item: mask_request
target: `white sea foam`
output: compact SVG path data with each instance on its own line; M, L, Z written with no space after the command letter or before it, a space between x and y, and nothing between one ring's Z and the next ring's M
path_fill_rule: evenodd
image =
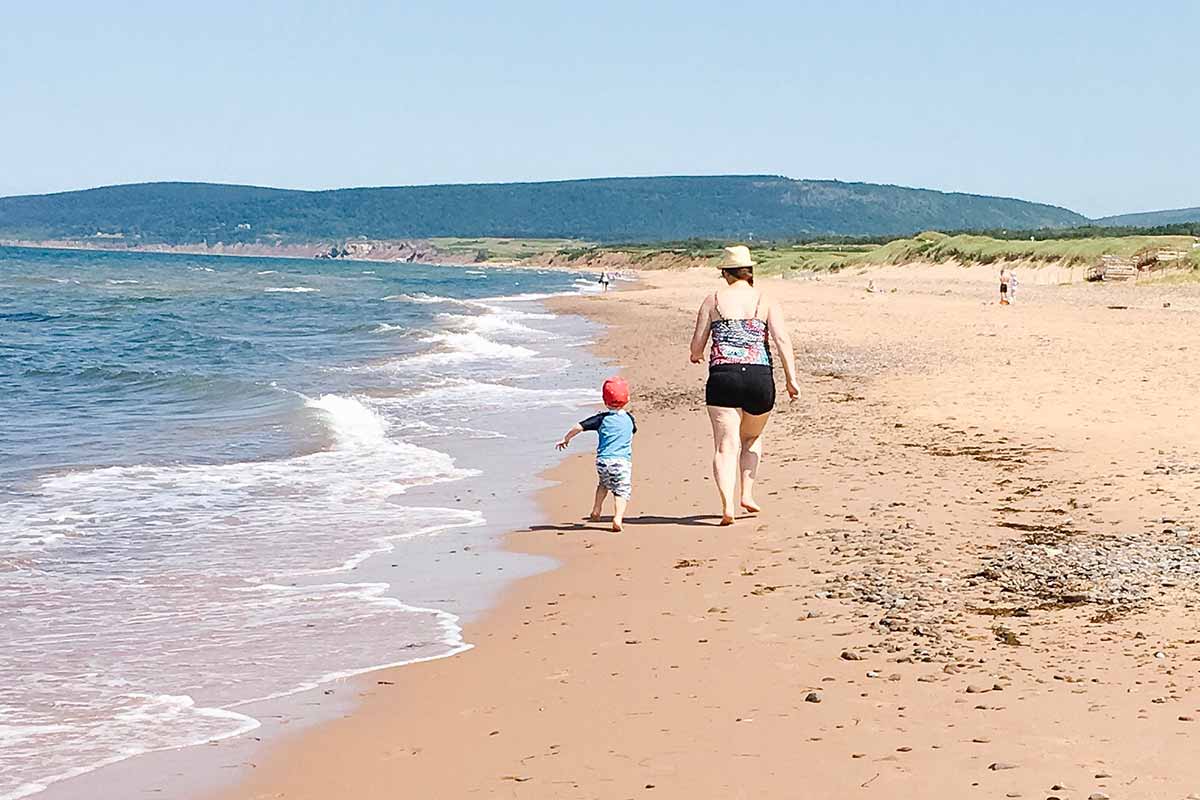
M210 465L111 467L44 476L31 496L8 503L0 520L0 539L14 566L0 585L0 607L34 609L5 618L6 647L0 648L0 717L0 798L33 793L48 783L148 750L189 745L242 733L257 722L229 709L245 699L291 692L331 678L380 666L380 641L395 641L407 660L444 656L465 647L452 616L385 597L383 584L318 583L332 575L349 575L372 555L391 550L401 540L480 525L483 517L473 510L401 507L393 499L412 486L470 476L443 453L391 438L387 420L356 396L325 395L305 401L329 429L332 448L286 460ZM71 704L61 704L62 674L89 677L71 680ZM54 664L55 675L42 674L45 664Z
M321 588L356 598L364 605L406 614L428 615L432 618L438 634L438 641L445 649L435 655L421 656L385 663L354 667L325 673L311 680L262 696L240 701L227 707L231 709L276 699L316 688L324 684L342 680L372 671L408 665L449 657L472 648L463 638L458 616L443 610L410 605L385 594L391 585L384 583L351 583L347 584L326 584ZM276 584L261 584L251 590L285 596L296 595L296 587Z
M458 425L436 425L424 420L409 417L395 423L395 428L407 436L423 438L452 436L473 439L495 439L508 438L506 434L500 432Z
M265 292L272 293L306 293L319 292L319 289L311 287L269 287L264 289Z
M384 301L395 302L406 302L420 304L447 304L470 305L469 301L417 292L412 294L404 293L390 295L383 298Z
M448 352L424 354L416 357L410 361L451 358L460 359L523 359L535 357L538 352L525 347L501 343L472 332L432 334L422 341L445 348Z
M441 314L439 318L451 326L457 328L464 328L481 334L507 336L513 336L521 338L540 338L550 336L546 331L536 329L515 320L513 316L497 313L475 315Z
M597 392L594 388L574 387L533 389L483 381L463 380L423 390L407 397L395 398L374 398L370 402L381 409L414 410L425 408L436 408L444 411L547 408L551 407L574 408L597 400Z
M374 333L384 333L399 332L407 330L404 326L387 323L380 323L371 331Z
M538 293L523 293L481 298L473 301L477 303L496 303L527 302L548 299L554 297L578 295L578 292L572 291L560 291L562 292Z
M584 279L577 279L574 284L579 292L587 294L602 292L604 288L602 285L595 281Z

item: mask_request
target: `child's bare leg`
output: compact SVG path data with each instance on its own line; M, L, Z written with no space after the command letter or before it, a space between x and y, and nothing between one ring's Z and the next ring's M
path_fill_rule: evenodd
M627 498L616 495L614 495L614 499L615 511L612 522L612 530L615 532L621 532L623 528L623 519L628 502Z
M589 521L598 521L602 513L602 505L608 494L608 490L602 485L598 484L595 491L594 504L589 516Z

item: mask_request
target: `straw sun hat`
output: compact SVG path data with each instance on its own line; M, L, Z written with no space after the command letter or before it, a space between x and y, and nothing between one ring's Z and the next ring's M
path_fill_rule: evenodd
M724 248L724 254L721 263L717 266L723 270L727 269L752 268L756 263L752 258L749 248L743 244Z

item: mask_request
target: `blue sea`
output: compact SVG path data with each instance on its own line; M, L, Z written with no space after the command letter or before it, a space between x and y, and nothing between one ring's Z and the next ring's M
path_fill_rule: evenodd
M592 280L562 272L336 261L87 252L0 248L0 800L34 795L48 785L141 754L245 734L260 724L247 707L382 666L440 657L465 649L457 616L498 586L495 532L530 510L537 472L551 464L555 436L595 400L603 368L583 348L594 334L588 322L547 312L542 298L595 289Z

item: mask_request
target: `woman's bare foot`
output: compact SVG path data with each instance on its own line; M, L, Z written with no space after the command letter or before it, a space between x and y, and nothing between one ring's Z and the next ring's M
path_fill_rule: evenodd
M601 517L600 512L593 512L588 515L587 519L592 522L596 522L600 521Z
M741 507L749 512L754 513L759 513L762 509L760 505L752 498L743 498L740 503Z
M728 514L724 514L719 524L722 526L726 526L733 525L736 520L735 516Z
M611 525L611 531L615 533L619 533L623 531L623 520L618 518L614 518Z

